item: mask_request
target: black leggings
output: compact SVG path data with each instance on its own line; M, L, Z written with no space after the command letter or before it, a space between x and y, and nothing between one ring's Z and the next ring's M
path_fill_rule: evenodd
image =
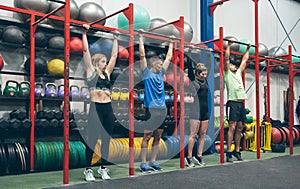
M86 164L87 166L91 166L93 154L94 152L94 148L97 143L98 138L99 140L99 134L101 137L101 164L103 164L108 161L109 148L110 140L113 132L114 124L114 116L112 107L111 103L99 103L91 102L89 111L88 122L88 126L86 136L85 135L84 141L86 145Z

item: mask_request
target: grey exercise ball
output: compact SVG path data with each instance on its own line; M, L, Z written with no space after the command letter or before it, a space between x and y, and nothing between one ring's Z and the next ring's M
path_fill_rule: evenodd
M106 17L106 14L104 10L99 4L92 2L87 2L83 4L79 7L79 20L82 21L89 22L93 22L101 18ZM106 20L104 20L100 22L97 24L104 25L105 25Z
M2 32L2 40L6 42L17 44L24 44L26 40L25 37L25 35L22 30L18 27L13 25L9 25L4 28Z
M76 20L78 19L79 13L79 8L76 2L74 1L76 0L70 0L70 18ZM49 10L50 12L61 6L61 3L51 2L50 3ZM51 19L49 19L51 23L52 23L56 26L58 26L62 27L64 24L63 22ZM64 12L62 8L61 10L57 11L54 15L62 17L66 16L64 14Z
M268 54L268 48L265 44L261 43L260 42L258 47L259 55L263 56L267 56Z
M48 42L48 48L55 49L64 49L64 37L60 35L55 35L51 37Z
M166 26L156 29L150 31L150 32L159 34L163 35L168 36L168 37L172 35L173 32L172 29L171 25L166 25ZM149 29L158 27L159 26L163 25L167 23L164 19L160 18L155 18L151 19L150 27ZM162 43L165 41L158 40L151 38L145 38L145 42L150 43Z
M281 47L277 46L270 48L268 52L268 55L271 56L279 56L287 54L287 51Z
M14 6L18 8L30 10L42 13L48 13L49 9L49 4L48 0L14 0ZM26 14L18 13L19 17L21 21L25 21L30 18L30 15Z
M191 25L187 22L185 20L184 25L184 40L188 42L192 42L191 41L193 38L193 29ZM177 28L173 26L173 35L174 35L178 38L180 37L180 33Z
M227 47L228 41L226 41L228 40L237 41L239 40L235 37L233 36L227 36L223 38L226 39L228 39L226 40L224 40L223 45L224 43L224 49ZM230 48L233 52L234 51L238 52L239 50L239 44L235 43L233 43Z

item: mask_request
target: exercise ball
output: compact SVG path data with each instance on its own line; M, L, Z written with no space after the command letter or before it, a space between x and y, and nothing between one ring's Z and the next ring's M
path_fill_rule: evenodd
M22 30L18 27L13 25L9 25L4 28L2 32L2 40L9 43L19 44L21 45L25 43L26 41L25 36Z
M82 52L83 48L82 46L82 42L81 38L77 37L71 37L70 42L70 51L73 52Z
M87 2L83 4L79 7L79 20L87 22L93 22L100 19L101 18L106 17L106 14L104 10L99 4L92 2ZM105 25L106 20L101 21L96 24Z
M223 41L225 42L223 42L224 46L224 49L226 49L228 43L229 42L226 40L231 40L231 41L235 42L239 40L235 37L233 36L227 36L223 38L225 39L228 39ZM233 43L230 47L230 49L233 51L237 51L235 52L239 51L239 44L235 43Z
M136 60L140 60L140 54L139 50L134 50L134 59Z
M168 36L168 37L172 35L173 31L172 30L172 26L170 25L166 25L166 26L156 29L150 31L150 32L159 34L163 35ZM150 22L150 27L149 29L155 28L159 26L161 26L167 23L164 19L160 18L152 18ZM151 38L145 38L145 42L152 43L161 43L165 41L163 41Z
M263 56L267 56L268 54L268 48L265 44L261 43L260 42L258 47L259 55Z
M96 41L96 42L89 44L89 50L91 55L98 54L102 53L102 49L100 44L99 41Z
M298 64L300 61L300 53L296 52L297 51L292 51L292 56L293 54L292 58L292 62L295 63L297 62Z
M112 56L111 55L112 50L113 46L113 41L110 39L104 39L101 43L101 47L102 53L106 55L108 57Z
M37 33L36 31L34 35L35 39L35 45L36 47L40 47L43 48L47 46L48 42L48 38L45 33L41 31L37 31ZM30 45L30 35L28 34L26 38L26 44Z
M123 46L119 45L118 53L118 57L121 58L128 59L129 57L129 53L127 49Z
M48 13L49 9L49 4L48 0L14 0L14 7L18 8L25 9L42 13ZM20 21L25 21L30 18L30 15L27 14L17 13L18 17L22 20Z
M250 40L247 39L242 39L238 41L242 43L245 43L245 44L241 44L239 45L239 52L244 54L246 52L247 46L249 44L253 45L253 43ZM249 54L254 55L255 54L255 47L250 47L250 49L249 49ZM247 44L246 46L245 44Z
M2 70L4 66L4 62L2 56L0 56L0 72Z
M134 29L141 29L148 30L150 26L150 16L147 10L141 6L139 5L134 5ZM129 24L127 17L122 13L121 12L118 16L118 28L125 30L128 30L128 22Z
M76 20L78 19L79 13L79 9L77 3L76 4L75 0L70 0L70 18ZM62 3L51 2L50 0L49 11L50 12L56 9L62 5ZM60 27L64 26L64 22L63 21L59 21L50 19L50 22L54 24L56 26L60 26ZM60 10L54 13L55 16L65 17L64 9L60 9Z
M268 55L271 56L279 56L286 55L287 54L286 50L281 47L277 46L274 47L273 46L270 50L269 48Z
M36 56L34 61L35 69L35 73L38 74L44 74L48 73L47 62L47 61L44 57L40 56ZM29 56L25 62L24 67L24 68L26 72L30 73L30 58Z
M122 72L120 68L118 67L114 67L113 71L110 76L110 80L115 81L117 78Z
M184 40L188 42L192 42L191 41L193 38L193 29L191 25L187 22L185 20L184 25ZM173 30L172 34L176 36L178 38L180 38L180 33L178 29L174 26L170 26L174 29Z
M150 58L154 56L157 56L157 53L156 52L152 50L148 50L147 52L146 50L146 55L145 56L146 58Z
M53 59L49 61L47 65L48 73L52 75L64 75L64 61L60 59Z
M51 37L48 42L48 48L55 49L64 49L64 37L60 35L55 35Z

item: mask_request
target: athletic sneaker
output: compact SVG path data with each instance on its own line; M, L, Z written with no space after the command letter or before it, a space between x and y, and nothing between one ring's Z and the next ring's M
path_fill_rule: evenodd
M239 161L243 161L242 156L241 158L241 153L239 152L233 151L232 155Z
M197 154L194 158L194 159L198 165L203 166L205 166L206 165L203 160L203 158L201 155L200 158Z
M86 181L91 182L95 181L95 178L93 174L93 170L89 168L85 169L83 173L84 173L85 179Z
M193 159L194 158L190 157L191 158L185 157L185 161L187 166L190 167L195 167L195 164L193 163Z
M232 152L227 152L226 155L226 162L228 162L233 163L232 156Z
M148 163L141 163L140 166L140 171L143 173L151 173L151 169Z
M104 167L106 168L100 166L98 170L97 171L101 176L102 180L108 180L112 178L108 175L109 170L107 169L109 168Z
M155 171L162 171L163 170L160 166L159 168L159 163L157 162L149 162L150 167Z

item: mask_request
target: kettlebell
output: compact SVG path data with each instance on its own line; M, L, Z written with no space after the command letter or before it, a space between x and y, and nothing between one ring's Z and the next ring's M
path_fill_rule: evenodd
M22 96L29 96L30 92L30 83L28 81L24 81L20 83L19 88L19 95Z
M78 86L76 85L71 85L70 88L70 97L73 99L80 99L80 90Z
M18 86L19 86L18 82L17 82L13 80L8 80L6 83L6 85L4 89L3 94L7 96L16 96L18 93Z
M80 94L83 99L90 99L90 93L88 87L83 86L82 88L81 86L81 90Z
M116 87L113 87L112 90L111 96L113 100L119 100L120 96L120 89Z
M139 93L139 99L140 101L144 101L144 90L142 88Z
M129 92L128 88L122 88L120 94L120 100L123 101L130 99L129 98Z
M48 97L57 97L57 93L56 86L54 83L46 83L45 88L45 96Z
M57 96L60 98L64 98L64 85L59 85L58 88Z
M45 91L42 83L35 83L35 87L34 92L35 92L35 96L39 97L43 97L45 95Z

